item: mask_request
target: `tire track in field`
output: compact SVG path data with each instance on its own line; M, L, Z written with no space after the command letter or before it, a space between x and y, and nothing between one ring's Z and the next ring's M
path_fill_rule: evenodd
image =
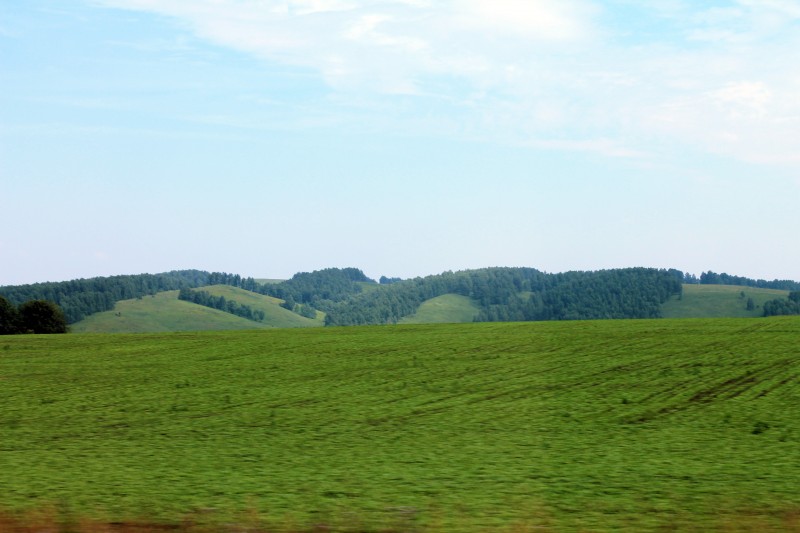
M625 423L642 423L679 412L718 401L725 401L741 397L765 384L772 383L756 394L752 394L750 400L756 400L775 392L797 384L800 376L797 372L788 372L798 363L791 359L784 359L761 368L749 369L721 381L703 383L704 387L694 391L689 397L656 409L648 409L643 412L624 418ZM652 394L642 400L647 402L667 397L675 398L681 392L690 390L695 382L687 382L685 386L669 388Z

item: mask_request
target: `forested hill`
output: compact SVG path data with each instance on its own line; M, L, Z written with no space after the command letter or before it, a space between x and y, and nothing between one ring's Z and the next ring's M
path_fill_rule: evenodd
M470 271L452 272L393 283L385 286L380 290L366 291L327 308L326 325L393 324L403 317L413 314L424 301L446 294L456 294L469 297L479 305L478 321L514 321L634 318L660 318L660 305L673 295L680 294L684 275L681 271L640 268L550 274L529 268L490 268Z
M139 298L165 291L197 288L221 283L283 300L282 306L303 316L314 317L317 310L325 312L325 325L392 324L414 315L423 303L443 295L459 295L470 299L469 307L476 321L524 321L589 319L656 318L661 316L662 306L670 297L682 294L682 283L699 284L728 284L798 290L800 283L792 281L768 281L704 272L699 278L673 269L636 268L558 273L553 274L530 268L502 268L498 267L445 273L405 280L383 277L379 284L356 268L333 268L295 274L291 279L277 283L258 283L252 277L195 270L174 271L165 273L107 277L48 283L0 287L0 295L16 306L30 300L49 300L61 306L69 323L74 323L94 313L112 310L117 301ZM788 312L796 302L782 302L775 302L775 314Z
M203 286L224 281L213 281L214 275L204 271L194 270L184 270L158 274L125 275L74 280L63 282L50 282L0 287L0 295L16 305L33 300L47 300L58 304L63 310L68 323L74 323L92 314L113 309L116 302L121 300L138 298L164 291ZM216 277L230 277L217 274Z

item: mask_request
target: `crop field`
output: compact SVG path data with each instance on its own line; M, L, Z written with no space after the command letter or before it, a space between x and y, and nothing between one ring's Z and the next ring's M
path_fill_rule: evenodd
M83 517L109 523L134 522L215 524L214 531L543 531L800 531L800 317L729 319L464 324L108 335L12 336L0 339L0 507L7 516L51 508L63 522Z

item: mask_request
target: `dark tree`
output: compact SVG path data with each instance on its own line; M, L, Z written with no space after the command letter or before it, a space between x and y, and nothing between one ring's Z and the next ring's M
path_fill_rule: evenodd
M800 291L792 291L787 299L776 299L765 302L763 306L764 316L795 315L800 315Z
M4 297L0 296L0 335L14 334L19 332L19 313L16 307Z
M294 311L296 306L296 303L292 295L287 295L284 302L279 305L284 308L288 310L293 311Z
M46 334L67 333L67 322L64 314L60 307L52 302L44 300L31 300L20 305L19 309L21 328L24 332L30 332L38 334Z

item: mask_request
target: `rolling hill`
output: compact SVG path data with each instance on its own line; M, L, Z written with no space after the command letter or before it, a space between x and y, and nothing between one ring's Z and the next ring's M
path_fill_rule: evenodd
M356 268L333 268L296 274L289 280L261 283L251 277L191 270L6 287L0 287L0 295L15 306L34 299L52 300L62 307L74 331L160 331L278 327L344 326L376 324L455 322L494 322L681 317L753 317L768 314L794 314L799 308L782 300L800 285L789 280L755 280L724 274L704 273L700 279L674 269L632 268L550 274L531 268L492 268L451 272L405 280L383 278L378 284ZM241 315L235 318L189 307L189 301ZM170 302L172 291L179 289L182 303ZM723 280L735 285L720 285Z
M221 330L232 330L277 328L311 327L323 325L324 316L315 321L308 319L280 307L281 300L226 285L215 285L202 288L213 294L247 305L265 312L265 320L260 322L244 319L225 312L178 300L178 291L167 291L151 296L117 302L113 310L94 314L70 326L71 331L78 333L121 333L175 331Z
M169 291L117 303L114 310L93 315L71 326L73 332L99 332L108 333L242 329L316 327L324 325L324 313L319 312L316 320L308 319L281 307L282 300L227 285L212 285L200 289L215 295L264 311L266 316L264 322L256 322L176 299L178 291ZM788 291L737 286L688 284L683 287L683 297L674 296L662 305L663 318L752 318L761 316L764 302L777 298L785 298ZM425 300L415 312L402 318L399 323L408 324L473 322L481 309L471 298L455 294L446 294ZM372 283L365 292L381 291L386 288ZM747 310L747 301L751 297L754 303L753 310Z
M763 319L632 320L462 324L118 335L10 336L1 340L0 367L3 407L0 411L0 500L8 516L48 517L68 525L24 531L77 531L75 524L103 522L91 531L121 531L125 524L155 523L164 531L508 531L798 531L800 511L800 419L796 416L800 399L799 316Z

